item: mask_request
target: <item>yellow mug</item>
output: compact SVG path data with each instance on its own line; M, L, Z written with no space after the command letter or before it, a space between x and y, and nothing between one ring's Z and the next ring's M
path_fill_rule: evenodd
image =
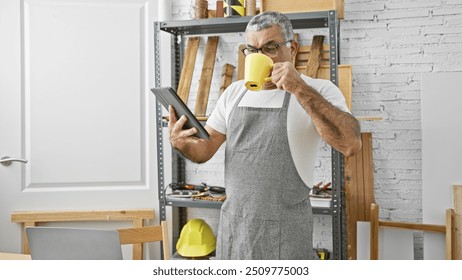
M244 75L245 85L247 89L254 91L258 91L263 88L265 83L271 81L271 73L273 66L273 62L271 58L263 54L259 53L253 53L245 56L245 68Z

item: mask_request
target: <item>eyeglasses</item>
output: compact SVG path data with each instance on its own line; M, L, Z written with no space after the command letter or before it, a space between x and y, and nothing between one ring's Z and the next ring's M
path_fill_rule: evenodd
M278 55L278 50L280 46L285 45L292 42L292 40L289 40L281 43L268 44L260 48L247 47L242 49L241 50L245 57L246 56L253 53L261 52L272 58Z

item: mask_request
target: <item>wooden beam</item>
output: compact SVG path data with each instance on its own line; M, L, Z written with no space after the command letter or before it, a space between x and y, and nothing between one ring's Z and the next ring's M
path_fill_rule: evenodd
M445 233L446 231L446 226L442 225L423 224L415 223L398 222L388 221L379 221L379 226L384 227L402 229L406 229L420 231L429 231L439 233Z
M144 253L143 248L143 244L141 243L137 243L139 244L133 244L132 253L133 251L133 260L142 260L143 258ZM144 225L144 221L145 220L137 218L139 219L134 219L132 223L133 228L137 228L138 229L143 227Z
M357 259L357 234L358 208L358 199L357 192L355 191L357 184L357 178L356 174L358 173L356 160L359 153L363 153L361 149L357 155L345 158L344 168L345 184L346 194L345 192L346 204L346 225L347 247L347 257L349 260L353 260Z
M462 260L462 185L453 185L453 198L454 220L454 249L453 256L455 260Z
M455 230L454 226L455 218L455 211L452 209L447 209L446 212L446 233L445 240L446 256L446 260L454 260L455 258Z
M347 246L347 253L348 259L357 259L357 221L370 221L370 205L375 202L374 187L374 175L372 151L372 133L361 133L361 139L363 144L361 149L356 155L345 158L344 170L346 195L346 224Z
M323 46L324 39L324 35L315 35L312 40L310 54L308 61L307 66L305 73L308 76L313 78L317 78L317 76L318 70L320 66L321 56L321 50Z
M311 45L299 45L298 51L296 56L296 60L294 64L296 68L305 68L307 64L310 57L311 49ZM320 52L320 65L323 66L329 66L329 45L325 44L323 44L321 49Z
M344 0L309 0L311 1L303 0L280 1L270 0L261 0L260 5L262 12L267 11L279 11L285 13L311 12L320 11L337 10L337 16L340 20L344 18Z
M29 227L34 227L38 224L37 223L29 221L30 222L24 222L23 225L22 229L23 231L23 236L22 253L25 254L30 254L30 250L29 248L27 236L26 232L26 228Z
M79 221L109 221L114 220L118 221L131 220L139 218L146 219L154 219L154 209L138 209L136 210L95 210L73 211L23 211L13 212L11 216L11 222L22 223L31 222L35 223L44 222L49 222L51 221L56 222Z
M373 145L372 140L372 133L361 133L362 147L362 153L363 183L363 187L364 207L363 205L364 211L364 221L369 220L370 214L370 207L369 207L371 203L375 202L374 176L373 152L372 149Z
M220 88L220 96L226 88L232 83L233 73L235 68L233 65L229 64L225 64L222 69L222 76Z
M184 103L187 104L189 96L190 88L193 76L196 58L200 42L200 37L189 37L184 57L178 88L177 93Z
M242 48L243 50L246 46L245 44L241 44L238 48L238 61L237 76L237 80L241 80L244 79L245 61L245 57L243 53L242 52Z
M377 204L373 203L371 205L370 214L371 212L370 221L370 259L373 260L378 260L379 255L378 251L379 249L379 208Z
M194 112L196 116L205 116L208 103L208 99L210 91L211 82L214 68L217 48L218 44L219 36L210 36L207 40L204 59L202 68L201 77L199 83L199 87L196 101L195 112Z
M121 244L133 244L147 242L155 242L163 240L162 237L162 226L146 226L148 227L136 228L130 228L118 229Z

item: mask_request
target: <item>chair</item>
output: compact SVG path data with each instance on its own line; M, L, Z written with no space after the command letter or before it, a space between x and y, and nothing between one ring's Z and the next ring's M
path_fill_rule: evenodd
M423 231L427 231L445 234L446 259L451 260L455 259L455 250L454 246L455 242L455 234L456 228L454 227L455 213L453 209L446 209L446 225L440 225L422 224L414 223L396 222L388 221L379 221L379 206L372 202L370 213L370 260L378 260L379 254L379 228L383 227Z
M121 245L130 244L140 244L150 242L156 242L161 241L162 243L163 259L166 260L170 259L170 251L168 243L168 223L162 220L161 225L153 226L148 226L136 228L130 228L118 229ZM142 251L134 250L134 258L135 260L135 255L139 255L136 259L142 259Z
M110 210L92 210L70 211L16 211L11 214L11 222L21 223L23 230L23 245L22 254L30 254L27 237L25 231L26 227L36 226L43 223L58 222L115 222L120 221L131 222L134 227L130 229L135 229L144 227L145 221L154 219L154 209L132 209ZM133 245L133 260L141 260L143 256L143 243L138 243Z

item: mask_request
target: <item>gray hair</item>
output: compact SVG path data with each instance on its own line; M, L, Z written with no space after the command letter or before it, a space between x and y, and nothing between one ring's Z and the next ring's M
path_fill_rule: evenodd
M292 24L287 16L279 12L272 11L268 11L257 15L252 18L247 25L246 31L260 31L264 29L270 28L275 25L280 26L281 34L285 41L293 40L294 36Z

